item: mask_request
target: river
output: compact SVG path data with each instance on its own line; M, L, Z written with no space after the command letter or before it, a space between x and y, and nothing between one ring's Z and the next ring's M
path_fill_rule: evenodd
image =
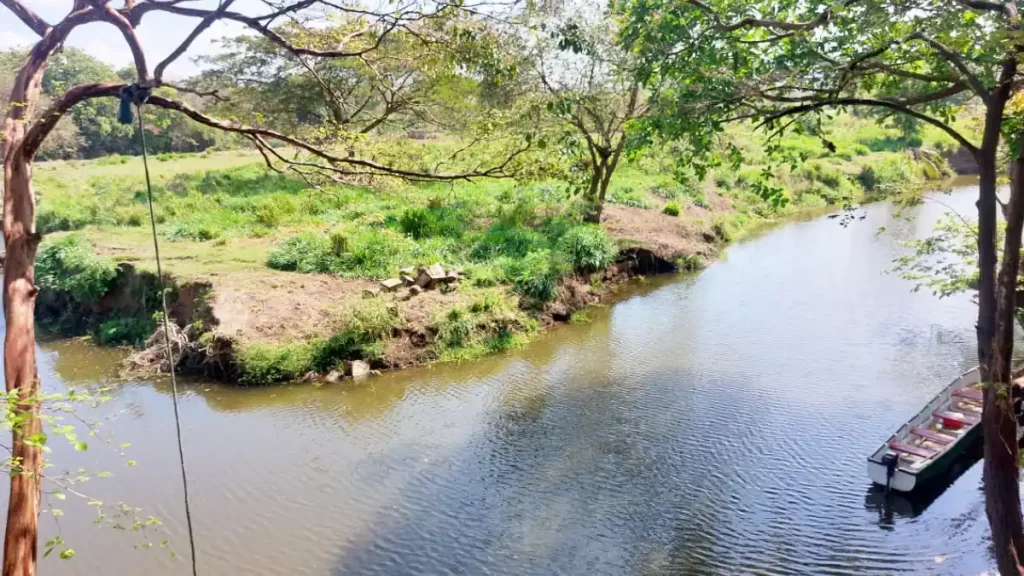
M941 492L884 507L865 479L865 457L931 396L974 362L974 307L966 296L940 300L885 272L901 250L898 241L927 233L947 207L928 201L910 222L897 218L888 204L875 204L846 229L827 217L785 226L731 247L725 257L697 276L653 279L613 306L595 310L591 323L559 327L522 351L467 365L422 368L375 378L365 385L297 386L247 390L202 383L188 384L180 405L201 574L387 574L976 574L992 567L977 463ZM185 574L188 554L169 389L165 382L114 382L112 367L120 355L72 341L41 345L41 374L47 389L115 383L112 400L87 416L105 418L112 446L93 440L87 453L76 453L54 441L53 472L80 466L114 472L81 485L91 497L136 505L164 521L164 529L147 535L156 542L169 538L177 559L160 549L138 550L140 535L92 526L95 511L73 497L64 502L59 531L78 554L71 560L43 559L42 574ZM965 186L941 201L971 215L974 189ZM43 515L44 537L57 534L57 526ZM113 446L131 442L123 458Z

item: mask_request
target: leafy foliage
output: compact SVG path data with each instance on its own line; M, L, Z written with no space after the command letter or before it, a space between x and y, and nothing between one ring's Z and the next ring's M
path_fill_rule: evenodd
M36 263L36 282L40 289L67 293L78 303L96 301L106 293L111 283L117 275L117 266L112 262L96 255L91 246L85 239L76 235L68 235L55 240L44 242L38 253Z
M559 251L565 255L567 263L574 269L585 272L592 272L602 270L613 262L618 251L614 242L601 227L593 225L580 225L572 228L563 235L559 243Z

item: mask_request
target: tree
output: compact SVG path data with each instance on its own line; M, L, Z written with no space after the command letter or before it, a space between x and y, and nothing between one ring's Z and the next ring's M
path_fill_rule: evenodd
M163 76L166 67L186 53L194 40L218 20L237 23L291 52L309 58L358 58L373 48L351 46L344 40L333 46L315 46L292 41L275 32L270 23L280 19L294 19L314 29L318 24L308 12L357 15L367 19L360 36L382 38L395 31L409 31L416 21L442 17L454 11L472 12L475 6L469 2L399 2L380 12L315 0L296 0L254 15L231 10L233 0L222 0L215 9L197 8L192 1L128 0L118 9L107 0L76 0L69 15L52 25L19 0L0 0L1 4L39 37L20 67L11 87L3 128L3 231L6 250L3 281L6 334L4 345L5 381L9 397L17 396L13 414L20 424L12 430L12 458L16 465L11 477L3 566L3 576L35 574L42 454L38 443L33 440L40 431L39 383L35 354L34 311L37 293L34 268L40 237L36 225L32 169L37 152L58 123L75 106L101 98L138 97L152 89L145 106L180 113L199 124L249 139L263 154L269 168L294 171L303 175L339 176L379 174L418 179L452 180L504 175L508 165L527 147L514 148L504 159L491 166L455 173L440 173L390 166L348 154L340 154L275 130L216 119L179 100ZM133 56L135 83L120 80L94 81L67 86L46 110L38 114L47 65L59 54L69 34L80 26L93 23L107 23L123 37ZM136 32L140 24L170 14L191 17L199 21L185 40L151 69ZM298 150L302 155L290 159L269 145L273 140Z
M868 108L930 124L946 132L974 157L980 173L978 208L978 353L985 389L983 423L985 450L984 476L987 514L1001 574L1019 574L1024 556L1024 527L1020 508L1018 453L1009 391L1016 289L1024 215L1024 155L1020 107L1010 104L1021 87L1018 63L1024 50L1017 1L960 0L948 2L927 0L742 2L734 0L621 0L616 4L626 22L622 40L644 60L642 78L660 87L652 98L661 111L655 128L670 136L688 136L696 150L707 151L724 122L750 119L776 138L799 121L806 123L841 108ZM1010 150L1011 197L1003 207L1007 223L1001 263L997 261L997 156L1004 137ZM952 119L966 99L977 100L985 112L981 138L975 142L955 128ZM826 133L819 133L825 146L830 145Z
M410 31L395 31L380 39L359 34L366 26L366 18L360 17L333 22L328 28L309 30L291 21L275 28L275 33L290 41L323 46L335 45L349 37L353 48L360 46L368 51L357 58L333 59L313 59L291 51L261 36L237 36L224 41L227 51L207 59L212 68L204 72L200 85L218 89L225 96L217 110L250 123L263 124L279 130L334 131L356 134L368 134L397 123L447 127L449 118L436 112L445 104L442 91L446 83L467 77L463 70L476 66L483 35L477 23L463 17L421 22Z
M603 14L592 23L578 13L553 26L545 25L550 31L548 37L539 40L536 52L536 67L542 85L548 94L547 109L581 139L579 147L587 152L582 163L588 176L583 197L590 206L585 220L599 223L610 182L627 146L629 124L645 115L648 109L640 82L637 77L633 59L615 43L615 31L609 19Z

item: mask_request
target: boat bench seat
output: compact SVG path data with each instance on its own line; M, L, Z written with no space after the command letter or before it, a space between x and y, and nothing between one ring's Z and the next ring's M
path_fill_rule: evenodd
M975 388L964 388L953 392L953 395L962 398L978 402L983 402L983 391Z
M895 451L912 455L927 459L939 454L939 451L904 443L894 440L889 443L889 448Z
M914 435L937 443L945 445L953 443L956 439L952 437L932 430L919 427L914 427L910 432Z
M980 416L969 415L969 414L956 413L948 411L938 411L933 413L934 417L941 420L948 420L960 423L960 424L969 425L977 424L980 420Z

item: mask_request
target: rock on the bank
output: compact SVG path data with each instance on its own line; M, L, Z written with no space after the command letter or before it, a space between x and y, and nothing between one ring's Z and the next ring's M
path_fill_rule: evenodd
M353 361L346 361L345 366L346 375L357 380L363 379L370 375L371 371L369 364L363 361L357 360Z

